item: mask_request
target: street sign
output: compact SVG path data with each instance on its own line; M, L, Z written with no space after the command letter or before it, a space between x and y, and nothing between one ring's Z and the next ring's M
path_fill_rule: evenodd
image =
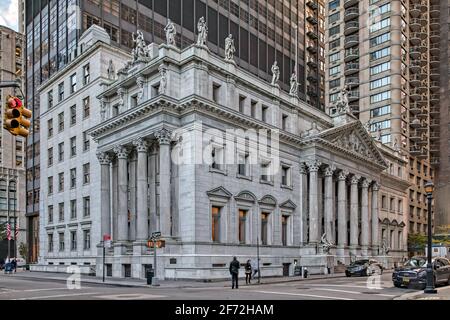
M158 240L156 241L150 240L147 242L147 246L150 248L154 248L154 244L156 243L156 248L164 248L165 246L165 240Z
M152 238L157 238L161 237L161 232L153 232L152 234Z

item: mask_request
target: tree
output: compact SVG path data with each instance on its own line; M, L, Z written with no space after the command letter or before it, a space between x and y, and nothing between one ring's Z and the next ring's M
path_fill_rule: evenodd
M28 253L28 249L26 244L22 242L21 242L18 248L18 251L21 256L24 260L27 260Z
M408 236L408 250L414 252L425 250L424 249L427 243L427 237L425 234L415 233L409 233Z

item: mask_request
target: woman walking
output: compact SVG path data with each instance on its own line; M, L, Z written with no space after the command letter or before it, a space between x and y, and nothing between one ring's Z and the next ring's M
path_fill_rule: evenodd
M251 278L252 270L251 261L249 260L247 260L245 267L246 283L247 284L251 284Z

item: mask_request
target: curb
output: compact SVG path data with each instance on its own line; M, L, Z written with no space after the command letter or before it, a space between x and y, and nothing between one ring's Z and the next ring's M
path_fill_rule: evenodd
M413 298L415 297L424 294L423 290L420 290L420 291L404 294L398 297L396 297L392 300L417 300ZM443 287L439 288L436 288L436 289L438 293L436 294L429 294L429 297L437 297L439 301L439 299L438 295L440 291L447 289L450 289L447 287Z

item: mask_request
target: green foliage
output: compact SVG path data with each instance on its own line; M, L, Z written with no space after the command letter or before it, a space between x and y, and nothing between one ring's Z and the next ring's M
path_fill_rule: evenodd
M415 233L412 233L408 234L408 247L410 251L419 251L424 249L427 243L427 237L425 234Z
M18 251L21 257L25 260L27 260L28 252L28 248L26 244L22 242L21 242L18 248Z

